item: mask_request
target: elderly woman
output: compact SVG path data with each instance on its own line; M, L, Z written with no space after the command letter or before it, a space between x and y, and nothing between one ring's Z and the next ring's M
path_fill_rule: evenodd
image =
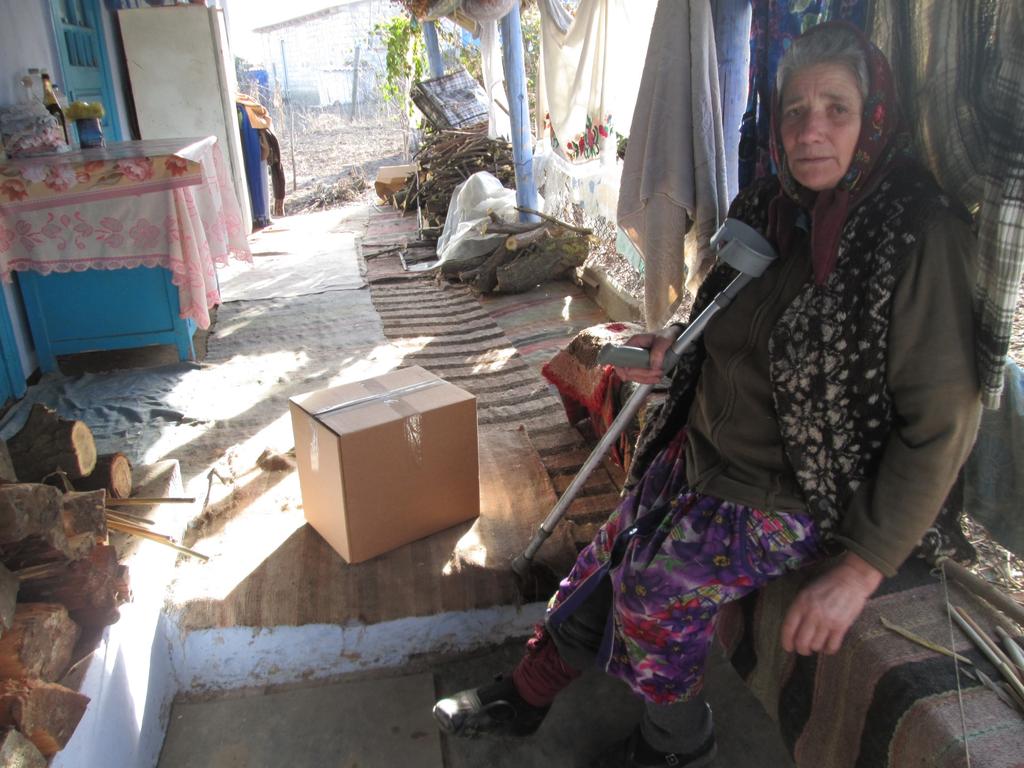
M889 67L882 54L853 27L832 22L813 29L794 42L779 66L772 134L778 177L760 181L739 195L728 214L760 230L776 245L780 257L707 325L702 341L686 353L674 372L667 400L640 437L624 500L564 579L521 663L499 682L438 701L434 712L444 731L458 735L487 731L527 735L537 728L557 692L594 661L644 698L646 714L625 748L627 766L706 765L716 750L710 711L702 696L703 676L718 609L794 569L828 557L830 566L797 595L782 626L781 646L801 654L834 653L882 578L893 575L933 523L974 438L980 409L970 305L972 236L968 214L944 196L929 173L909 157L894 98ZM619 369L621 376L649 384L658 380L668 339L644 334L629 343L651 348L652 369ZM693 310L698 313L735 273L721 265L708 277Z

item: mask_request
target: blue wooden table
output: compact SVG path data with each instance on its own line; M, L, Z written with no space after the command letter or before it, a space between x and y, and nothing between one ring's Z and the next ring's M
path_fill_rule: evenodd
M182 361L194 357L192 338L196 328L209 326L209 308L220 301L214 263L226 263L229 255L251 259L240 212L213 139L114 143L101 151L89 150L0 163L0 269L7 278L16 271L29 326L42 372L57 370L57 355L163 344L174 344Z
M95 270L43 276L29 271L19 273L18 280L41 372L58 370L56 356L90 351L122 349L162 344L174 344L182 361L195 358L192 338L196 328L195 320L180 317L178 290L173 284L170 271L166 268L142 266L130 269Z

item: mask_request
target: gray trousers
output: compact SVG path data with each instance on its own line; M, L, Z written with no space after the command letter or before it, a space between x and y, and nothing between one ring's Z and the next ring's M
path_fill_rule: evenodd
M713 728L710 710L702 693L691 699L670 704L659 704L645 700L644 714L640 725L643 738L655 749L664 752L686 753L695 750L705 742ZM595 665L611 608L611 588L609 578L605 577L577 610L559 625L547 627L563 660L576 670L585 670Z

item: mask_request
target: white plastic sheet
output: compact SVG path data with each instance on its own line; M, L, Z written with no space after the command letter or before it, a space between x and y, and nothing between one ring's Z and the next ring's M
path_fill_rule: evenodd
M494 250L506 234L487 234L484 230L491 212L510 223L517 220L515 191L503 187L499 179L484 170L472 175L454 190L443 230L437 246L437 252L440 263L454 263L466 261Z

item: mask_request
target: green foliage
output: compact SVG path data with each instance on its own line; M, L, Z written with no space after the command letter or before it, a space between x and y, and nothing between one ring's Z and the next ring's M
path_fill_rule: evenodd
M479 46L474 44L465 45L462 36L462 28L448 18L437 20L436 25L441 50L447 66L453 58L478 82L483 83L482 66Z
M421 26L406 15L396 15L389 20L375 25L374 33L386 47L386 79L382 90L385 100L401 104L405 110L411 113L412 106L408 98L409 89L412 83L422 78L427 66Z

